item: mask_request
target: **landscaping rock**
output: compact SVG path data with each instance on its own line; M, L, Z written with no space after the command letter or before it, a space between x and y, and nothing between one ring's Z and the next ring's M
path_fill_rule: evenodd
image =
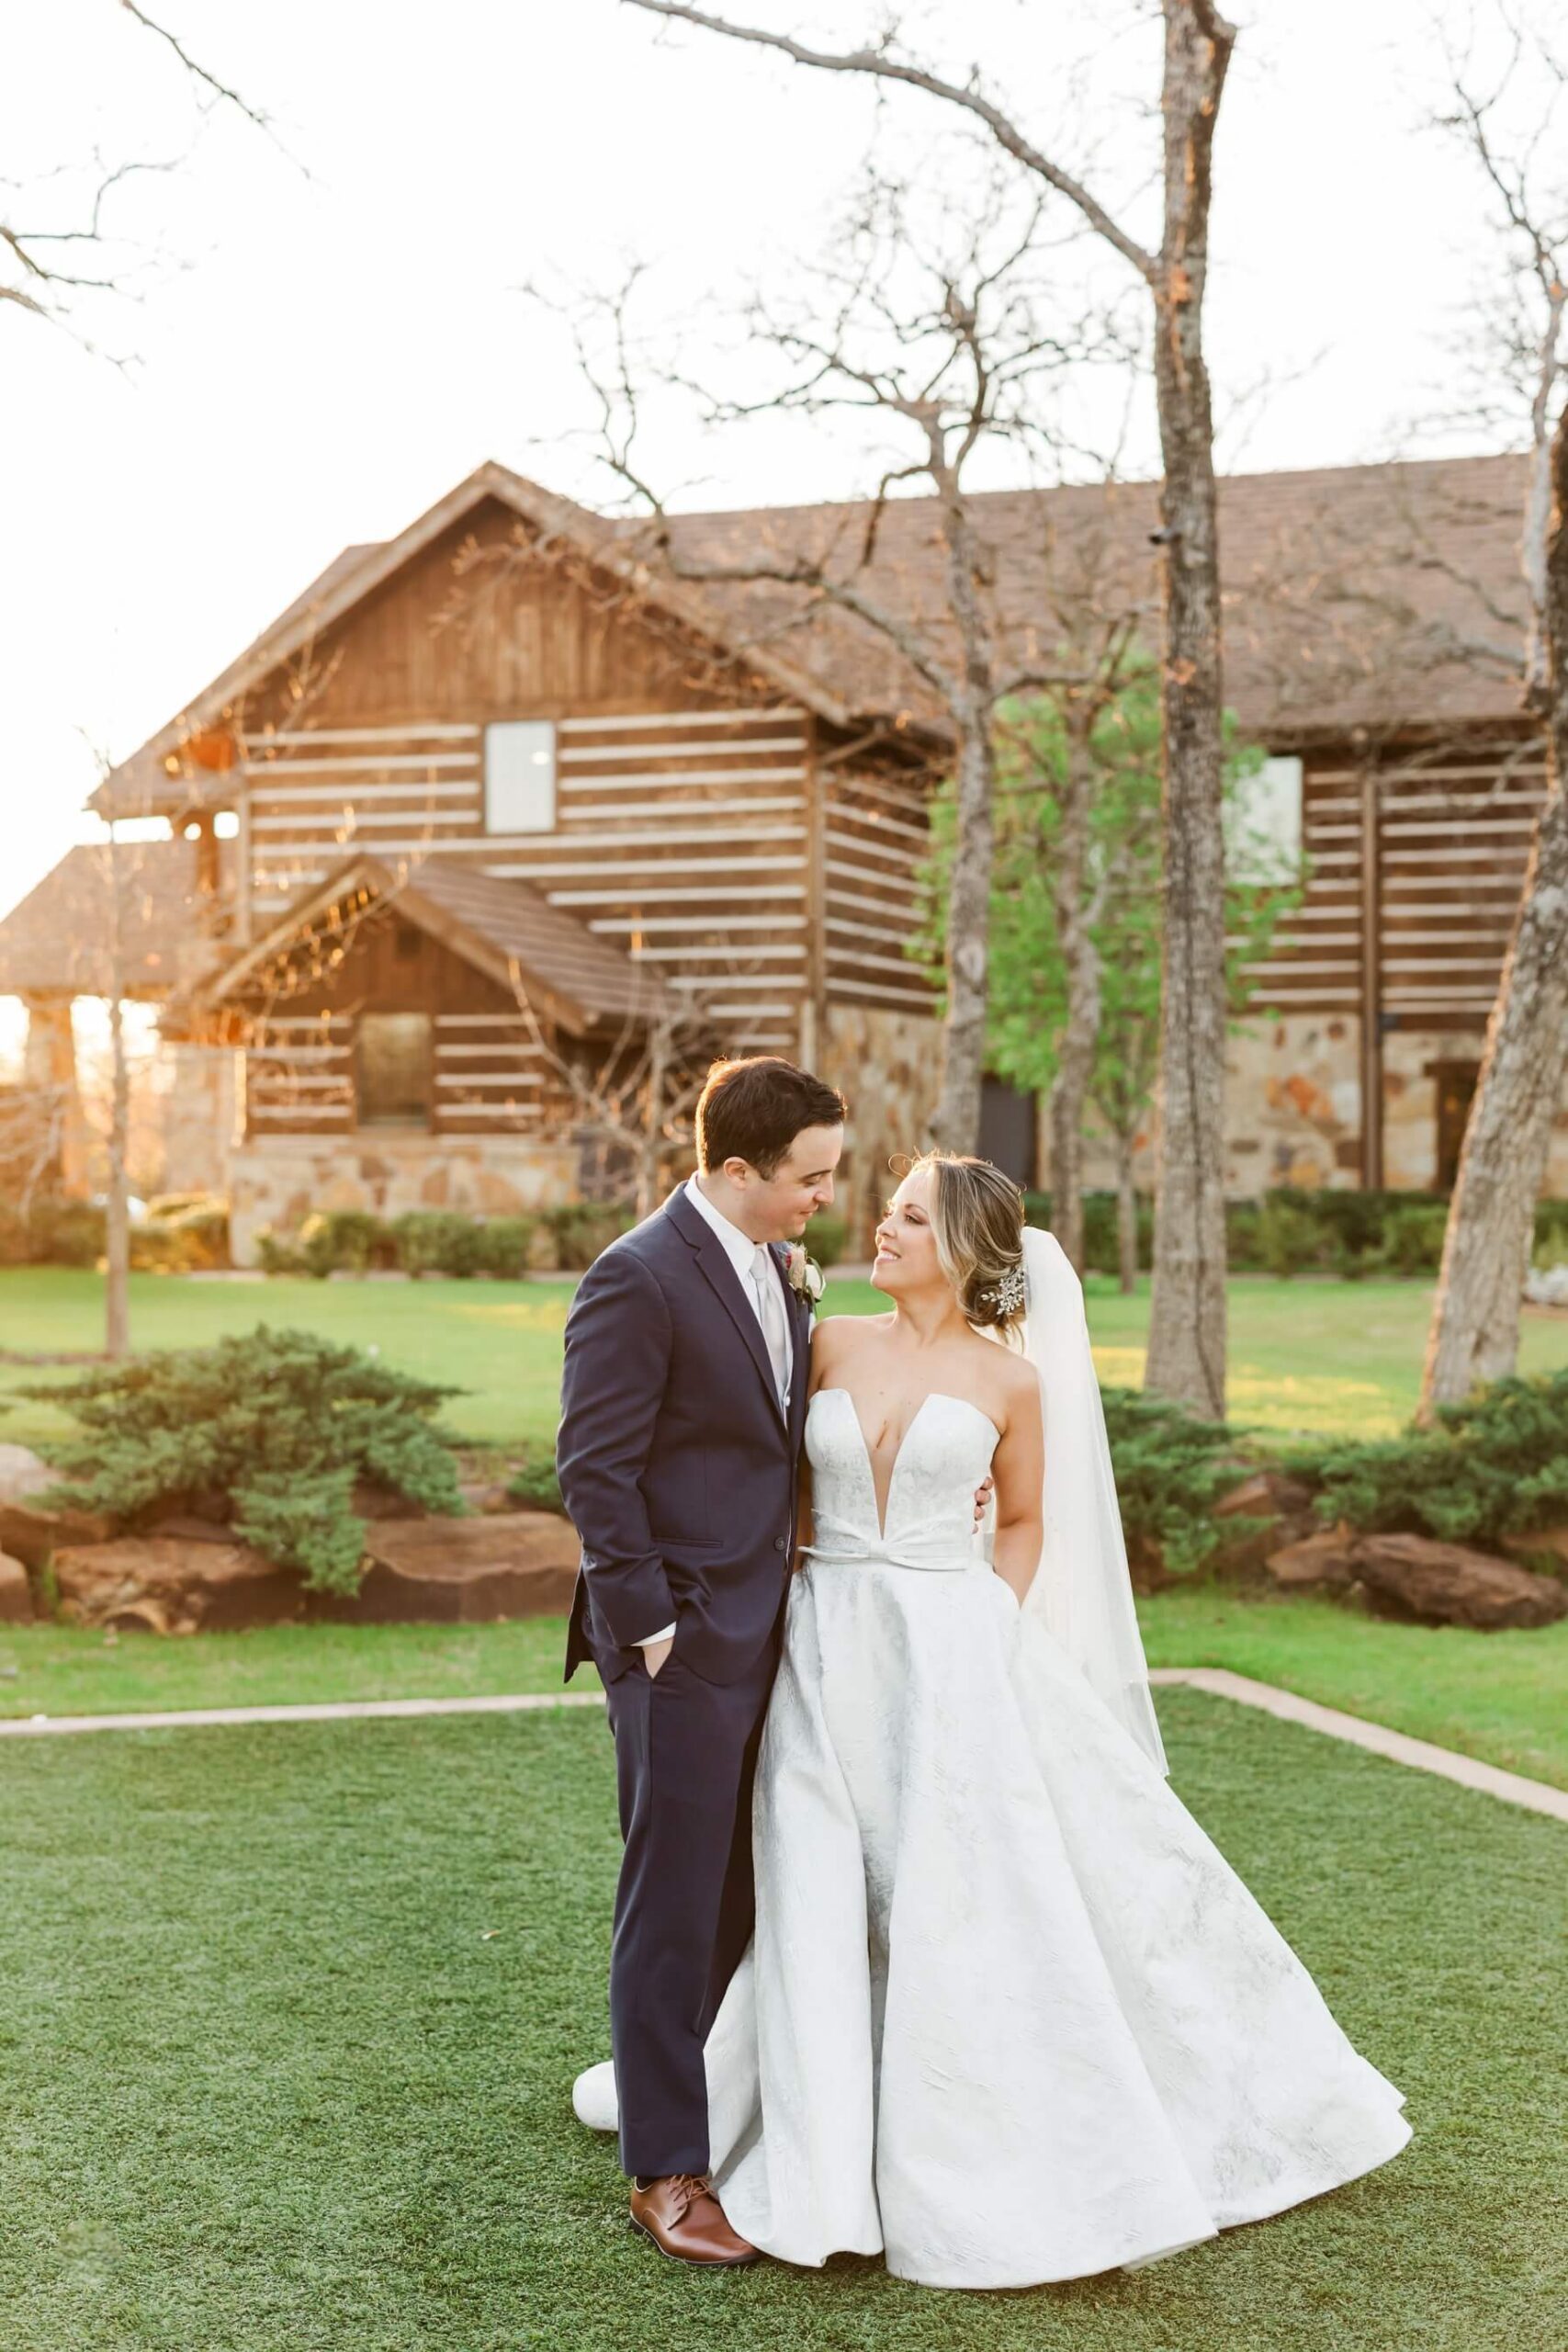
M89 1544L106 1542L115 1534L115 1522L107 1517L72 1510L45 1511L22 1502L0 1502L0 1550L19 1559L28 1569L39 1570L58 1549L66 1544Z
M367 1548L372 1563L353 1600L321 1596L314 1602L314 1613L341 1622L479 1623L566 1612L570 1606L580 1555L578 1539L568 1522L549 1512L516 1512L465 1519L434 1517L377 1521L367 1530Z
M29 1449L17 1444L0 1443L0 1501L6 1502L25 1500L59 1482L59 1475Z
M19 1560L0 1552L0 1623L24 1623L31 1622L33 1613L30 1585L26 1568Z
M1373 1609L1416 1622L1461 1624L1483 1631L1507 1627L1539 1627L1568 1616L1568 1584L1462 1546L1409 1534L1373 1534L1361 1537L1356 1547L1356 1573Z
M1311 1508L1313 1491L1305 1484L1275 1468L1266 1467L1252 1474L1241 1484L1218 1498L1213 1508L1213 1517L1223 1520L1234 1517L1291 1517Z
M1344 1521L1336 1526L1289 1544L1269 1554L1264 1564L1269 1577L1285 1589L1324 1588L1342 1591L1348 1589L1360 1575L1358 1540Z
M135 1535L104 1543L67 1545L54 1552L51 1564L64 1616L78 1624L176 1634L206 1630L233 1630L284 1622L302 1613L303 1595L299 1573L280 1567L243 1544L203 1536Z

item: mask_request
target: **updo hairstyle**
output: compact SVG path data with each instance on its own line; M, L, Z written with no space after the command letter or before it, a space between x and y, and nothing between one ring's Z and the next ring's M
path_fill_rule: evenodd
M1024 1204L1018 1184L984 1159L933 1149L910 1160L908 1173L929 1171L931 1179L930 1211L938 1263L953 1288L966 1319L976 1328L993 1330L1011 1342L1026 1314L1023 1261Z

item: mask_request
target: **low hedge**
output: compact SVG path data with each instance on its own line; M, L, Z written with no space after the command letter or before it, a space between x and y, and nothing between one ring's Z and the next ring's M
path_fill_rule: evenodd
M322 1279L334 1272L359 1274L382 1269L464 1279L479 1276L516 1279L532 1271L581 1271L636 1218L625 1204L570 1204L528 1215L479 1218L451 1210L415 1210L388 1220L360 1210L315 1213L290 1236L263 1228L256 1237L261 1267L269 1274L302 1274Z
M1440 1265L1449 1209L1449 1196L1408 1192L1315 1190L1281 1186L1255 1198L1226 1203L1227 1263L1231 1272L1262 1272L1282 1277L1316 1272L1353 1280L1373 1275L1435 1276ZM1113 1274L1120 1269L1115 1193L1097 1190L1085 1194L1086 1265L1090 1272ZM1541 1201L1535 1213L1535 1261L1545 1265L1568 1255L1568 1199ZM1138 1265L1146 1271L1153 1263L1153 1200L1138 1196ZM1024 1192L1026 1221L1049 1227L1053 1197L1047 1190Z

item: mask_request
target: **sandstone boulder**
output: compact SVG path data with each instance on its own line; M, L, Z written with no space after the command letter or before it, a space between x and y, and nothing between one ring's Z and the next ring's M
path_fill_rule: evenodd
M1460 1624L1485 1631L1507 1627L1539 1627L1568 1616L1568 1586L1561 1580L1465 1547L1411 1534L1373 1534L1361 1537L1356 1547L1356 1573L1373 1609L1416 1622Z
M1263 1563L1271 1580L1286 1589L1323 1588L1341 1591L1348 1589L1359 1575L1358 1540L1344 1521L1335 1527L1314 1533L1271 1551Z
M33 1613L30 1587L27 1570L19 1560L0 1552L0 1623L30 1623Z
M0 1502L23 1501L58 1483L60 1474L52 1469L31 1449L12 1443L0 1443Z
M322 1596L313 1603L314 1613L338 1621L467 1623L565 1613L570 1603L581 1547L569 1522L548 1512L512 1512L465 1519L433 1517L372 1522L366 1533L370 1564L358 1592L352 1600Z
M300 1615L304 1598L299 1573L280 1567L243 1544L208 1530L202 1533L129 1536L107 1542L69 1544L53 1552L52 1564L63 1616L78 1624L173 1634L236 1629L284 1622Z
M1305 1484L1273 1467L1265 1467L1251 1474L1242 1483L1220 1497L1214 1504L1213 1516L1221 1520L1235 1517L1289 1517L1311 1508L1312 1491Z
M63 1545L100 1544L115 1534L114 1521L104 1516L71 1510L44 1511L27 1502L0 1500L0 1550L16 1557L32 1571L42 1567L53 1553Z

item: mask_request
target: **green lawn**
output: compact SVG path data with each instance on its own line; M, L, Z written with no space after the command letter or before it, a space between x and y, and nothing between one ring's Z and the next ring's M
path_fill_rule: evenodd
M450 1407L451 1424L471 1442L547 1448L556 1424L560 1340L572 1281L377 1283L215 1282L143 1275L132 1278L131 1331L137 1347L197 1344L265 1322L301 1324L344 1340L378 1346L393 1363L468 1391ZM1430 1293L1424 1283L1284 1281L1240 1276L1231 1283L1231 1413L1241 1423L1278 1431L1388 1432L1407 1419L1416 1403ZM62 1269L0 1269L0 1351L13 1354L88 1351L102 1343L102 1282L90 1272ZM1088 1308L1102 1379L1133 1386L1142 1379L1148 1285L1123 1298L1107 1278L1090 1277ZM1568 1365L1568 1315L1527 1311L1521 1361L1527 1372ZM28 1403L0 1417L0 1438L33 1443L64 1427L54 1408ZM882 1299L863 1282L833 1283L828 1296L829 1312L880 1311ZM0 1361L0 1401L24 1380L69 1376Z
M1209 1586L1170 1590L1138 1604L1151 1665L1223 1666L1498 1765L1568 1788L1568 1622L1543 1631L1489 1634L1403 1626L1368 1620L1325 1600ZM193 1707L554 1690L559 1689L564 1623L552 1619L484 1626L280 1627L182 1641L101 1634L62 1626L0 1628L0 1716L167 1711ZM583 1671L573 1687L592 1689L592 1674Z
M660 2262L627 2229L614 2149L572 2121L570 2077L604 2047L604 1988L616 1845L610 1746L596 1714L110 1736L9 1747L0 1835L1 2335L8 2352L604 2352L653 2344L698 2352L1531 2352L1568 2338L1561 2208L1563 1831L1558 1826L1191 1692L1164 1702L1178 1787L1301 1954L1355 2042L1406 2092L1416 2139L1395 2164L1337 2194L1136 2274L961 2300L891 2282L874 2261L701 2277Z

